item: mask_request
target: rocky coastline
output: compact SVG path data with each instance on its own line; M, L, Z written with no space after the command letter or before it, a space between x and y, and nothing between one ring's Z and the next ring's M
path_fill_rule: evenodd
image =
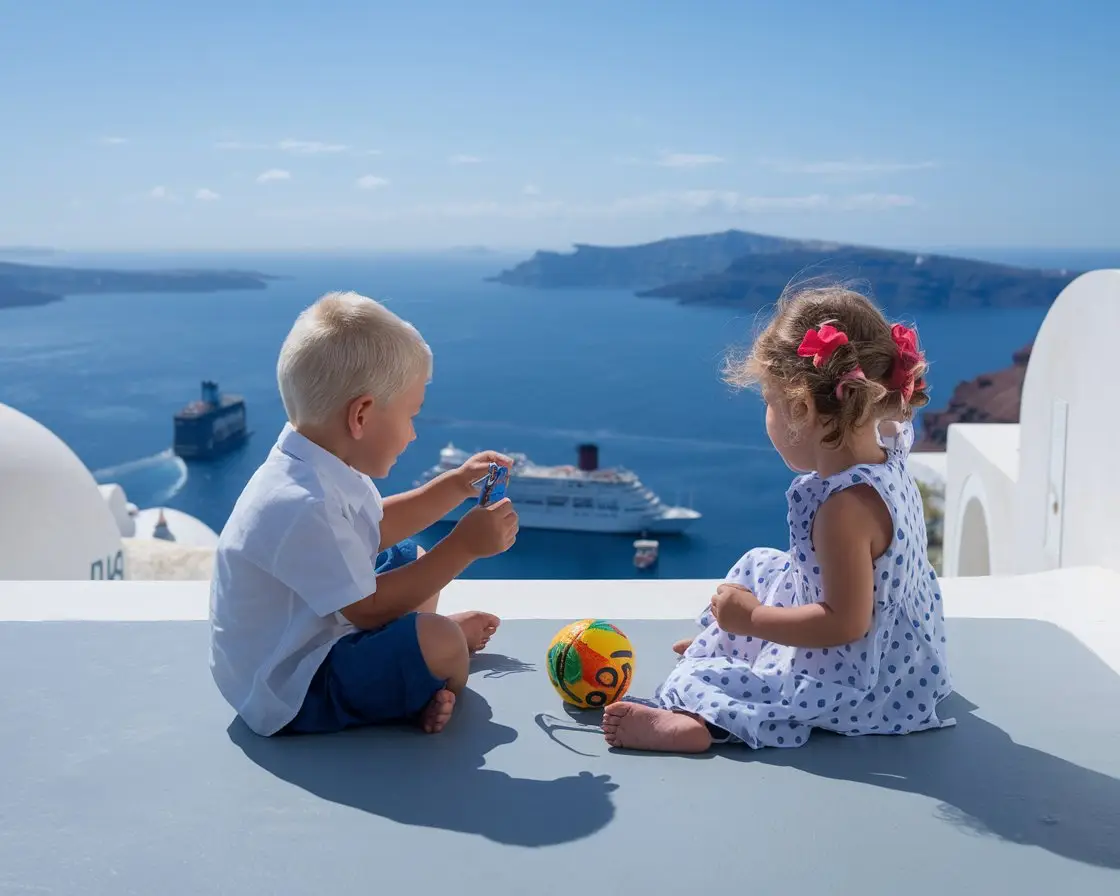
M1077 274L1073 271L1036 269L993 263L970 258L810 240L800 240L735 230L719 233L697 234L630 246L599 246L577 243L572 252L538 251L529 259L486 279L521 288L629 290L643 297L670 299L686 305L703 305L756 310L770 304L792 283L871 281L876 301L896 314L927 309L952 310L987 308L1046 307Z
M972 379L958 384L945 407L923 412L918 439L914 447L915 451L946 451L948 427L955 423L1018 423L1022 388L1033 343L1014 352L1011 366L997 371L983 373Z
M270 282L281 278L254 271L193 269L141 270L91 269L25 264L0 261L0 309L41 305L61 301L67 296L113 293L200 293L230 290L265 290Z

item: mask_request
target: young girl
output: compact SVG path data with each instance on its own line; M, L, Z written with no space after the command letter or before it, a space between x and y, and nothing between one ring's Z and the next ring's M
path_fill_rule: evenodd
M736 385L759 384L765 399L767 433L786 464L800 474L788 490L790 550L751 549L735 564L698 620L704 631L673 646L682 658L654 696L659 708L626 701L605 707L603 727L607 743L620 748L701 753L714 742L739 741L752 748L804 745L815 727L843 734L901 734L953 724L938 718L937 705L952 689L946 661L943 608L937 578L928 561L922 499L905 463L913 440L912 411L927 404L925 364L913 329L889 323L867 299L851 290L808 289L782 299L774 319L760 335L745 362L729 364L728 379Z

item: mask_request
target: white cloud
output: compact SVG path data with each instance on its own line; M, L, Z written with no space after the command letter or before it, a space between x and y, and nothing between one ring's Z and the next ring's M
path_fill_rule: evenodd
M458 155L453 155L447 160L453 165L468 165L481 163L483 159L477 156L466 154L456 154Z
M535 196L539 195L541 191L539 187L533 184L526 184L523 188L522 193L527 196Z
M148 198L158 201L165 201L173 199L173 197L166 187L161 185L153 187L147 194Z
M939 167L937 162L850 161L790 162L766 162L768 166L783 172L810 175L839 176L868 175L933 169Z
M731 190L686 190L635 196L615 200L602 208L608 214L692 212L697 213L761 213L797 211L881 211L914 206L918 203L913 196L889 193L866 193L837 196L820 193L785 196L766 196L750 195Z
M885 211L917 204L912 196L870 193L836 197L820 193L786 196L754 196L731 190L684 190L626 196L611 200L587 202L532 198L511 202L484 200L421 204L408 207L372 209L356 207L335 210L341 215L364 220L389 220L407 218L486 218L527 220L549 218L589 219L694 215L738 215L807 212ZM318 211L293 209L285 214L290 217L314 217Z
M718 155L702 153L676 153L662 152L655 164L661 167L692 169L722 163L726 160Z
M652 165L660 167L684 169L694 169L714 165L723 164L726 160L723 156L707 153L685 153L661 151L655 159L636 156L617 156L613 159L616 164L632 166L641 166Z
M240 141L220 141L214 144L216 149L230 151L267 149L268 145L260 144L248 143Z
M687 216L728 218L738 216L796 213L807 214L878 213L915 205L915 198L906 195L869 193L835 196L819 193L784 196L755 196L732 190L686 190L641 194L600 201L571 201L530 197L510 202L486 200L425 203L408 206L371 208L367 205L333 205L329 207L301 207L268 212L275 217L298 221L339 220L370 222L447 219L546 220L650 219L656 217L679 220Z
M266 183L274 181L286 181L291 179L291 174L288 170L273 168L263 172L255 179L259 183Z
M128 138L117 136L106 136L99 138L98 142L103 145L110 146L115 146L127 144L129 142Z
M382 153L378 149L359 149L343 144L311 140L299 140L286 138L275 143L248 142L236 140L217 141L214 145L215 149L226 151L279 151L295 155L309 156L314 155L331 155L376 156Z
M359 178L356 183L359 189L370 190L376 189L388 185L389 181L385 178L373 175L366 175Z
M866 193L843 197L837 205L843 210L885 210L904 207L911 207L917 204L916 199L910 195L890 194Z
M291 138L282 140L276 146L282 151L303 155L329 154L346 152L350 149L348 145L328 143L317 141L296 140Z
M830 196L819 194L788 196L762 196L748 195L732 190L686 190L654 193L621 198L602 205L587 207L586 212L590 214L611 216L635 214L684 213L750 213L820 209L829 206Z
M538 200L509 203L490 200L476 200L478 201L454 202L419 205L405 211L405 215L411 217L532 219L546 217L561 216L572 211L573 207L560 200Z
M201 201L212 201L220 199L220 194L208 188L200 188L195 193L195 199Z

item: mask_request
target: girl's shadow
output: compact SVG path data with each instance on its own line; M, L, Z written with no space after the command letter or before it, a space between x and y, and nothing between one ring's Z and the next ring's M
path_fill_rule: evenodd
M938 715L958 718L956 727L899 737L861 737L845 738L816 731L807 745L793 750L725 748L720 751L731 759L795 768L811 774L923 795L941 803L942 816L955 825L1023 845L1032 845L1072 860L1112 869L1120 869L1120 780L1015 742L1003 730L974 714L978 707L956 693L942 703Z

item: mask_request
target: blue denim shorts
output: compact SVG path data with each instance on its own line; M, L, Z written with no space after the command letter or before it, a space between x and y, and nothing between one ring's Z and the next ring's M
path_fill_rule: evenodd
M412 612L378 629L353 632L336 642L315 674L299 713L281 732L286 733L328 733L354 727L402 721L415 717L447 682L431 675L421 652L417 635L417 613ZM415 561L418 546L410 540L405 540L378 554L374 567L378 575Z

